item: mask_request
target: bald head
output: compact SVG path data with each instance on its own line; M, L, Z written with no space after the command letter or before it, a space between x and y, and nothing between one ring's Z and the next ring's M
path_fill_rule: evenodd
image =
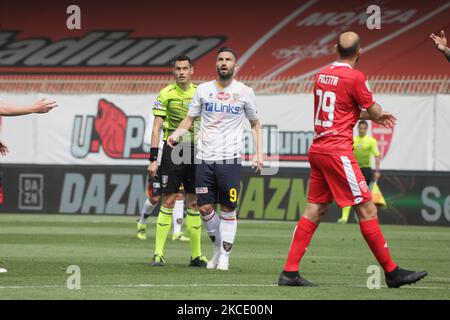
M338 53L341 58L350 58L356 55L360 46L360 39L359 35L354 32L349 31L349 32L340 33L337 44L337 49Z

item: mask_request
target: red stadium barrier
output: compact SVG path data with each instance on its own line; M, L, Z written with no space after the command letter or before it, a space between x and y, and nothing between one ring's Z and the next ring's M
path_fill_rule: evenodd
M105 76L98 76L86 75L76 76L48 75L44 76L32 75L1 75L0 80L0 91L7 92L32 92L70 94L103 93L130 94L155 93L174 80L171 76L143 76L139 75ZM418 76L378 76L368 77L373 92L380 94L448 94L450 90L450 77L438 75L420 75ZM313 76L300 80L294 78L282 77L268 80L253 76L243 76L238 79L251 86L259 94L287 94L310 93L313 87ZM212 78L194 78L195 84L210 80Z
M283 0L258 2L234 0L227 1L227 7L234 9L223 14L213 2L199 1L186 5L185 1L116 1L110 2L79 0L77 4L81 10L81 30L69 30L66 26L66 1L2 1L0 11L9 13L1 15L0 44L0 74L106 74L111 76L137 74L145 76L167 74L171 71L170 61L178 54L188 54L194 61L196 74L201 78L213 77L216 51L221 46L230 46L239 54L240 74L244 77L251 76L266 80L293 78L293 82L306 79L320 68L332 62L336 57L334 47L338 34L345 30L352 30L360 34L364 53L358 67L369 76L389 76L398 79L404 76L448 76L448 63L428 39L431 32L437 32L448 27L450 4L447 0L407 1L395 0L383 0L368 2L357 0L328 1L324 0ZM367 26L367 6L377 4L381 10L381 29L370 30ZM45 18L34 13L45 12Z

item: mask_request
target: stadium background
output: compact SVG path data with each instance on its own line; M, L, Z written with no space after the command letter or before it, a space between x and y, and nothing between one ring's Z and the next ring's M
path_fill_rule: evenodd
M268 3L258 3L257 17L248 18L255 10L255 3L232 0L229 5L232 9L233 23L224 23L220 10L209 2L198 2L196 9L181 1L136 2L134 6L123 2L81 1L77 3L82 9L82 30L67 30L66 23L68 1L48 2L45 10L35 15L44 2L18 1L0 4L0 98L17 104L30 103L41 97L58 100L59 108L44 116L37 115L2 119L1 134L12 152L2 159L4 198L0 211L10 213L68 213L133 215L139 212L145 198L145 180L148 149L144 137L146 123L151 121L152 100L160 89L170 82L170 59L181 53L191 55L195 65L195 83L214 79L214 59L217 48L224 45L232 47L239 53L241 68L237 78L253 87L256 91L264 132L264 152L280 162L278 175L254 176L248 168L244 169L239 215L241 219L296 220L304 208L308 174L307 152L312 136L312 77L317 69L335 60L333 46L340 31L350 29L361 34L364 53L358 66L367 76L376 100L386 109L398 115L398 125L393 131L371 126L369 132L379 140L382 154L380 186L388 202L388 208L379 212L382 223L450 226L450 149L447 144L450 133L450 88L449 65L443 56L434 49L428 37L430 33L448 29L450 5L447 1L313 1L278 1L276 7ZM383 14L381 30L367 30L365 10L369 4L379 4ZM334 206L325 221L336 221L340 211ZM114 135L101 129L107 127L114 128ZM245 155L253 153L249 145Z

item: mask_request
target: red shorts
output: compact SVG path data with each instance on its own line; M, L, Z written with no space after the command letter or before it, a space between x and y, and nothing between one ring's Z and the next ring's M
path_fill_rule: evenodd
M353 155L340 155L317 153L309 153L309 160L311 168L311 172L309 181L308 200L309 203L331 203L334 199L339 207L353 206L368 201L373 198L358 164Z

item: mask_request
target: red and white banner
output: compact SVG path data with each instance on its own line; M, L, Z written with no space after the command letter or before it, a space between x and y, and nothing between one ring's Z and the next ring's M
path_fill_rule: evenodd
M448 75L448 64L428 38L431 32L436 33L448 27L450 4L447 0L408 1L394 0L363 1L359 0L304 0L250 1L228 0L224 8L216 2L203 0L190 2L180 0L164 1L103 1L79 0L75 2L80 9L80 29L69 30L65 22L71 15L65 12L72 1L40 1L18 0L0 2L0 74L61 74L68 75L105 74L109 75L132 74L170 74L170 61L179 54L187 54L193 59L197 76L208 77L214 75L216 50L221 46L231 46L239 55L241 76L256 76L268 79L278 77L305 78L335 59L335 44L339 33L345 30L352 30L360 34L363 51L359 66L362 71L371 76ZM366 11L370 5L378 5L381 11L381 29L368 29L367 22L372 15Z
M147 165L149 148L145 136L145 130L148 123L152 123L151 109L155 95L102 95L55 95L46 97L58 101L59 107L47 114L18 117L4 117L2 124L2 139L9 145L10 154L1 159L5 163L48 164L125 165ZM420 96L380 95L375 97L384 109L394 113L398 119L397 125L392 131L370 124L369 134L374 136L378 141L382 157L381 168L397 170L450 170L450 160L448 144L450 117L450 96ZM260 119L263 126L263 148L266 155L277 155L280 161L279 165L285 167L308 167L307 156L313 137L313 95L296 95L257 96ZM5 101L20 104L31 103L42 96L33 94L26 95L0 94ZM249 129L244 135L244 147L243 154L253 154L253 143Z

